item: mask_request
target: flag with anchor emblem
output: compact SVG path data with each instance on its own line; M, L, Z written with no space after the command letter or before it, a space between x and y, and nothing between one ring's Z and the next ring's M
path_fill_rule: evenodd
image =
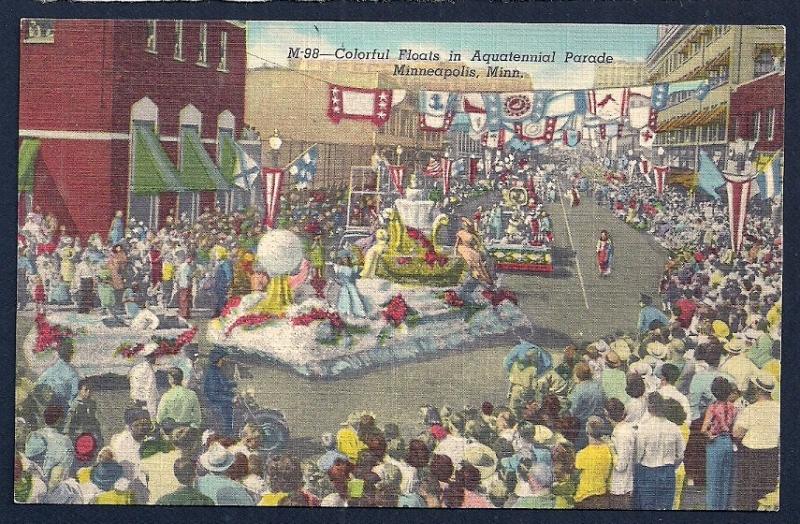
M421 91L419 94L419 126L422 131L445 131L449 129L455 113L455 104L457 97L446 91Z

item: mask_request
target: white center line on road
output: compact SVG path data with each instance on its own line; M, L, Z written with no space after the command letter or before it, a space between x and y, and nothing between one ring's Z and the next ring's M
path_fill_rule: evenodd
M590 310L587 296L580 266L578 254L575 248L571 232L569 221L564 204L564 198L563 187L559 180L558 184L559 188L559 200L561 205L570 244L571 248L575 254L575 260L577 272L586 310Z

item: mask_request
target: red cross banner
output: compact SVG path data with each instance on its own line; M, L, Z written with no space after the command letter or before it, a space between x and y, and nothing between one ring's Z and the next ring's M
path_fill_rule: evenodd
M264 200L265 210L263 224L271 229L275 228L280 206L281 189L283 180L284 172L282 168L262 168L262 182L264 194Z
M337 124L343 119L367 120L380 127L387 122L391 113L393 93L392 89L369 89L349 87L332 84L328 84L328 116L330 120Z
M740 250L744 234L745 224L750 197L752 181L754 177L751 175L735 175L723 173L723 177L725 180L728 200L729 220L732 250L737 254Z

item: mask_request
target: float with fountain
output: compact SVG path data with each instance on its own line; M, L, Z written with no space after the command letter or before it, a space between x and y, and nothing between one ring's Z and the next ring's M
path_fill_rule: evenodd
M384 212L384 227L376 231L368 242L339 251L327 272L331 278L322 298L313 291L304 276L304 245L302 239L286 229L266 232L257 246L255 268L269 280L263 290L231 299L222 316L209 322L206 337L211 344L226 348L230 352L277 363L305 376L317 378L331 378L356 374L375 367L495 344L499 337L519 327L530 327L530 322L518 306L515 294L507 290L481 287L473 277L465 261L454 248L443 244L451 218L437 211L434 201L425 199L422 191L411 187Z

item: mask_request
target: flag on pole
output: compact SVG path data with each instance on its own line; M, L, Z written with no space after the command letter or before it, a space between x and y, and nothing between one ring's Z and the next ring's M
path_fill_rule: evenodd
M728 203L730 232L731 234L731 245L734 253L738 253L741 247L744 234L745 224L752 182L754 178L752 175L735 175L725 173L723 177L726 184Z
M726 184L722 174L713 161L706 152L701 150L699 156L700 160L700 164L698 172L698 186L710 196L714 197L717 201L721 198L716 190L724 184Z
M389 165L388 168L390 178L395 188L401 196L404 195L404 182L405 167L401 165Z
M654 166L653 171L654 171L655 179L656 190L659 195L663 193L666 185L666 178L670 170L670 166L667 165L663 166Z
M316 175L319 155L317 143L307 149L286 166L285 171L295 178L295 184L297 188L304 189L308 187Z
M284 172L282 168L262 168L262 185L264 193L264 197L265 211L263 223L265 226L271 229L275 227L279 209L280 198Z
M476 157L470 157L469 162L468 181L470 186L473 186L475 184L478 172L478 167L479 159Z
M450 191L450 181L452 173L453 165L453 160L447 157L443 157L440 162L443 179L443 189L444 195L448 195Z
M234 172L236 175L234 181L235 185L245 190L252 190L253 185L259 174L259 167L257 162L249 155L244 150L238 143L233 142L235 158Z
M424 171L424 175L431 178L437 178L441 177L443 173L441 163L433 157L431 157Z
M778 150L772 157L767 165L757 174L756 181L759 196L763 199L770 199L782 193L781 167L782 161L782 150Z

